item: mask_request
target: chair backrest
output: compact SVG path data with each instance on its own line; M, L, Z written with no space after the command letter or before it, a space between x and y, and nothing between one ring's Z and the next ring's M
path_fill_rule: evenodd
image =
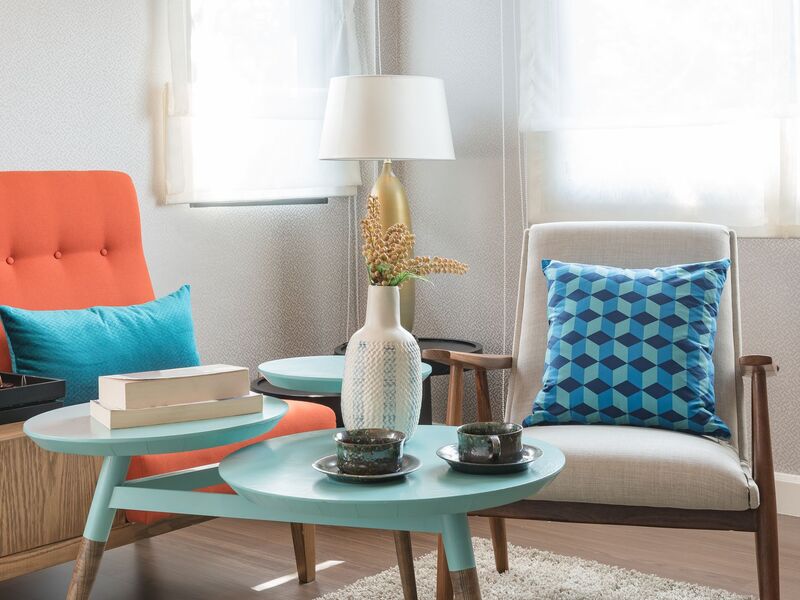
M143 252L138 204L134 187L130 177L124 173L103 171L40 171L36 172L0 172L0 304L39 310L84 308L97 305L127 305L153 300L153 291ZM0 326L0 370L10 370L10 361L5 333Z
M519 423L530 412L534 398L541 386L548 330L546 311L547 285L541 269L541 260L548 259L631 268L648 268L727 258L731 259L731 269L722 296L713 356L717 413L731 428L734 446L750 438L743 433L743 389L738 367L740 348L737 247L735 234L723 226L706 224L657 222L563 222L533 225L525 232L513 351L514 360L506 408L506 419Z

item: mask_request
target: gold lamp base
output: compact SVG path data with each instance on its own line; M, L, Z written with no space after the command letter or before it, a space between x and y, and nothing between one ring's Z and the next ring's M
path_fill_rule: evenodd
M405 191L398 177L393 173L391 160L385 160L380 174L373 186L370 194L378 199L380 205L382 225L386 228L397 223L406 224L411 231L411 219L408 201ZM400 288L400 301L401 321L402 327L411 332L413 328L415 313L415 284L414 280L408 280Z

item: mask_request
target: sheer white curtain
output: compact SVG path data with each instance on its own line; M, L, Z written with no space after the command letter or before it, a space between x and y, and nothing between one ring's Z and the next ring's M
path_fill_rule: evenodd
M757 235L794 234L799 232L800 131L798 105L798 68L800 17L796 0L520 0L520 127L526 137L529 219L533 221L576 219L663 219L719 222L736 227L741 233Z
M167 203L243 202L353 195L360 179L358 162L319 161L317 157L329 77L360 73L362 69L355 27L354 0L170 0L168 16L172 79L167 91L166 146Z

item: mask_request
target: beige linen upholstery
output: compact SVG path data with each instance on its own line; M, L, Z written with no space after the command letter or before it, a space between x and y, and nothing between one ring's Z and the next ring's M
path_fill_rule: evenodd
M740 351L737 248L735 234L723 226L706 224L650 222L568 222L533 225L525 232L514 341L513 359L505 419L519 423L531 412L533 399L541 386L547 338L546 281L540 267L543 259L631 268L647 268L729 258L732 263L721 301L713 356L717 413L730 427L733 436L728 444L690 434L623 426L538 426L534 434L564 449L568 465L551 486L536 498L540 499L683 508L741 510L758 506L758 492L749 475L749 436L745 428L742 382L737 364ZM711 478L706 484L700 480L705 476Z
M535 427L525 432L562 449L566 457L566 469L548 486L533 499L620 505L722 510L745 510L757 507L759 502L758 488L732 447L700 436L658 429L604 425L557 425Z

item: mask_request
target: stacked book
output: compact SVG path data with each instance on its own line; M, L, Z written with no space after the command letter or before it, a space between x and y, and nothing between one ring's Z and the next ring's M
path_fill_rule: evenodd
M261 394L250 392L249 372L246 368L218 364L157 371L103 376L99 377L99 399L90 402L90 413L93 418L107 427L113 429L183 422L257 413L262 411L263 398Z

